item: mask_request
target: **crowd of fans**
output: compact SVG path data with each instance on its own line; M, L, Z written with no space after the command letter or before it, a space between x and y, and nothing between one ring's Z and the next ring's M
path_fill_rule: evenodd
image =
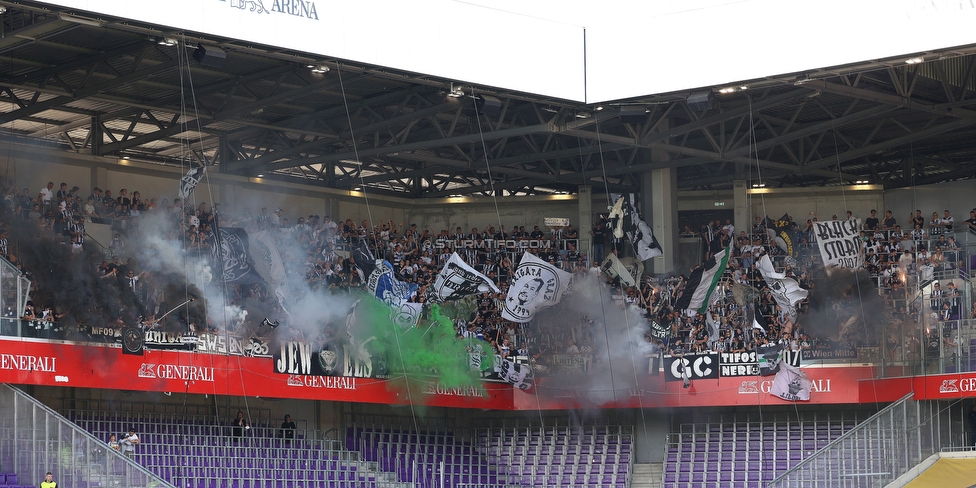
M628 242L614 239L602 217L582 237L591 241L592 259L579 250L580 232L572 226L547 228L518 226L463 229L419 229L416 224L355 222L311 215L290 221L282 208L235 209L201 203L194 206L180 199L144 199L139 191L95 189L86 199L78 194L80 188L51 182L34 195L29 189L7 188L3 202L11 219L0 228L0 255L19 266L16 251L9 247L6 233L34 223L43 234L79 253L94 245L86 237L85 224L111 223L114 239L104 245L109 256L91 272L135 297L139 305L139 320L150 323L172 303L159 280L127 247L149 232L181 245L186 253L212 254L216 227L243 228L251 235L266 231L276 240L287 275L304 283L306 289L343 293L362 288L365 281L349 251L365 240L376 257L390 261L399 279L419 286L411 301L424 302L440 268L454 252L500 286L500 294L486 293L473 297L471 312L454 318L459 338L488 341L500 356L527 356L543 366L554 355L589 354L596 346L594 332L601 316L579 317L578 323L556 329L534 328L504 320L499 310L522 253L529 252L573 274L599 273L604 251L620 255L631 254ZM855 278L840 284L826 275L815 243L814 218L798 223L787 217L786 227L796 244L790 256L770 236L768 219L757 218L754 227L737 231L731 221L706 223L699 233L705 259L728 247L732 255L708 312L719 326L717 335L710 334L704 314L689 314L673 307L688 281L685 275L656 278L644 277L633 287L618 279L610 281L615 301L639 307L646 322L635 325L648 331L645 340L653 350L678 354L705 350L743 352L772 341L787 341L802 349L878 345L904 340L890 324L962 319L964 308L955 282L936 282L928 300L913 300L905 279L910 276L932 281L961 265L961 248L953 233L957 226L947 210L926 222L920 210L910 217L905 232L889 211L880 220L873 209L859 232L865 251L865 271L874 278L868 290ZM769 254L778 268L811 294L799 304L796 319L777 305L755 265L761 255ZM288 318L273 290L261 282L226 287L229 305L259 304L270 314ZM53 321L67 312L45 298L44 290L35 290L23 318ZM867 324L878 317L864 317L863 302L870 295L883 302L881 327ZM181 324L192 331L228 327L208 317ZM976 208L963 225L976 230ZM905 342L921 342L932 339L908 333ZM753 315L765 317L763 329L753 327ZM515 246L495 246L498 241L515 241ZM823 328L819 323L832 323L843 327ZM152 222L151 230L141 223Z

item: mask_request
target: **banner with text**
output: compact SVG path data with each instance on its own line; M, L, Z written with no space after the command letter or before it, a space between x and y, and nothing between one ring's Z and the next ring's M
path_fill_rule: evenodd
M863 264L863 250L859 234L860 218L850 220L834 220L814 223L817 240L825 268L860 268Z
M714 352L702 354L686 354L682 356L664 356L664 375L666 381L683 381L686 375L690 380L707 379L715 379L719 378L720 367L719 354Z

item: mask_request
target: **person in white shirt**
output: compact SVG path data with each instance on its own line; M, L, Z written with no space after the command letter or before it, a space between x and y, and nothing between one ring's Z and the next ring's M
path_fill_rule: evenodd
M138 437L135 433L134 429L130 429L127 436L123 439L120 443L122 447L122 452L125 456L130 457L134 456L135 450L135 445L138 445L140 441Z
M53 192L54 182L48 182L47 186L40 190L40 198L42 206L45 212L51 210L52 200L54 196L54 190Z

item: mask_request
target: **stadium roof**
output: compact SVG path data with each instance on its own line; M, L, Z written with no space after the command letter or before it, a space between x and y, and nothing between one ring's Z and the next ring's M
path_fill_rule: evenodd
M0 139L52 146L79 153L173 164L192 162L211 165L222 172L343 189L367 188L372 192L416 198L490 194L505 195L573 193L581 183L612 191L638 190L641 173L658 168L675 167L681 189L728 189L736 178L765 183L767 188L867 183L898 187L972 178L976 172L976 44L899 56L592 104L352 61L196 32L176 31L147 22L86 13L35 2L2 2L0 46ZM227 55L219 65L207 66L192 58L199 47L218 48Z

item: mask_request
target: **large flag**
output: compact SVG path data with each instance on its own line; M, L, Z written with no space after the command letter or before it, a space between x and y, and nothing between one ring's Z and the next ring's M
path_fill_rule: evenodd
M781 369L777 372L770 389L770 393L782 399L790 401L809 401L812 388L812 383L802 370L786 361L781 362Z
M194 166L188 171L186 175L181 178L178 196L183 199L188 198L192 193L195 187L204 176L206 168L205 166Z
M253 264L249 249L248 233L243 229L218 227L214 233L215 245L212 252L214 261L217 265L219 280L225 283L244 284L259 283L263 281Z
M618 198L611 211L610 216L611 223L615 237L621 238L624 233L633 245L638 259L644 261L663 254L663 250L654 236L650 227L643 219L637 207L635 195L630 194Z
M499 374L503 380L516 387L523 390L527 390L531 389L534 377L534 374L530 365L518 364L511 360L502 359L500 356L496 356L495 360Z
M538 311L552 306L559 303L564 292L568 289L572 275L538 258L533 254L526 252L515 270L502 313L503 318L510 321L520 323L529 322Z
M796 317L796 312L795 307L798 302L804 299L808 296L808 290L801 288L795 279L789 278L784 274L776 271L768 254L763 256L757 261L756 265L770 289L773 296L778 305L788 314L791 319L795 321Z
M404 305L411 297L417 291L418 285L397 280L394 274L392 264L385 260L376 260L374 268L367 281L367 289L376 296L376 298L390 306L398 309Z
M826 269L839 268L850 268L854 269L862 267L864 263L863 249L859 234L860 219L852 220L834 220L823 222L814 222L818 246Z
M480 273L463 261L455 251L444 265L437 277L434 284L434 290L438 299L443 300L451 300L461 298L465 296L491 291L495 293L501 292L496 285L486 276Z
M710 298L722 276L727 266L730 255L730 249L726 248L714 255L692 272L682 294L676 301L674 306L676 310L693 310L703 314L710 302Z

